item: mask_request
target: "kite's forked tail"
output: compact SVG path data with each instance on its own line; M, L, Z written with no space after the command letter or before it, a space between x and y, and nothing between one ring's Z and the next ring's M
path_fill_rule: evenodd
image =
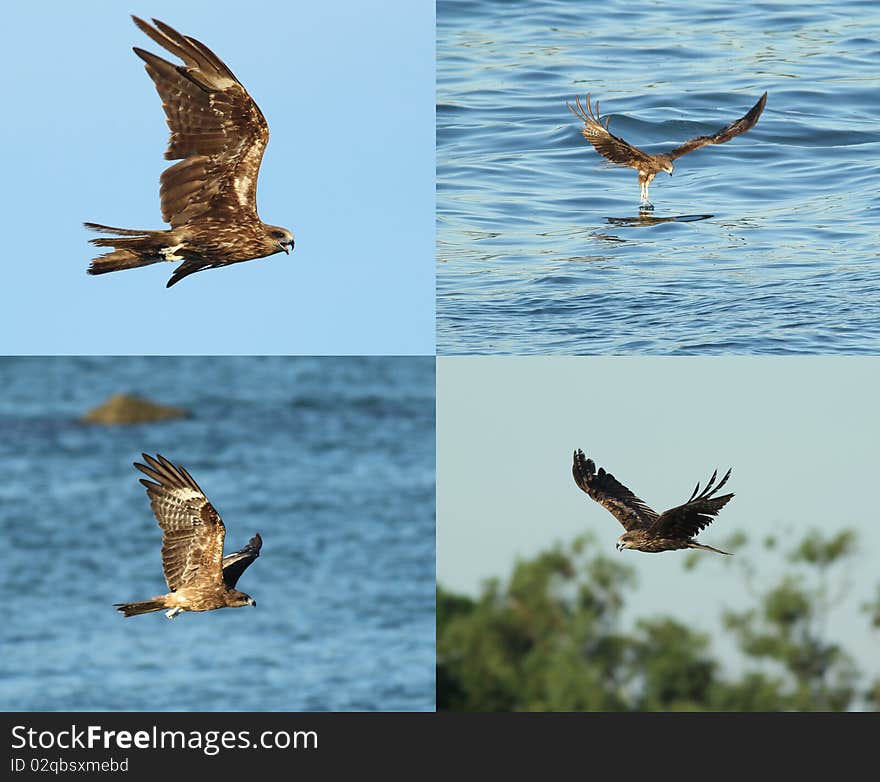
M152 600L128 603L114 604L118 611L122 612L125 617L129 617L163 610L167 607L162 599L154 599Z
M719 549L706 545L694 542L689 540L687 548L692 548L706 550L725 555L733 555L729 552L723 551Z
M86 222L84 227L99 232L113 234L116 238L96 238L89 241L94 245L100 247L114 247L113 251L93 259L87 271L93 275L149 265L159 262L183 260L182 256L176 256L175 251L181 248L168 242L171 231L142 231L117 228Z

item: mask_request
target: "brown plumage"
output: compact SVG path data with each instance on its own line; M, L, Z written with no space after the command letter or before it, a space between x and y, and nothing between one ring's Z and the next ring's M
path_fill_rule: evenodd
M256 606L256 602L248 595L234 588L243 571L258 557L262 543L260 535L255 535L244 549L223 557L225 527L221 518L198 485L183 467L175 466L159 454L155 458L143 453L146 464L134 463L135 467L151 479L139 479L146 488L153 512L163 533L162 564L169 592L146 601L114 604L126 617L167 609L166 616L172 618L182 611L206 611L226 607Z
M728 481L730 469L716 486L716 470L701 493L699 482L688 501L659 515L603 468L597 470L593 460L586 458L582 450L578 449L574 453L572 473L576 484L594 500L607 509L623 526L626 532L618 538L617 549L629 548L651 553L690 548L707 550L722 554L730 553L696 542L693 538L704 528L710 524L721 509L735 494L714 496Z
M654 209L648 198L648 187L658 173L664 171L672 175L674 168L673 161L683 155L709 145L723 143L747 131L756 124L766 104L767 91L746 115L709 136L699 136L684 143L667 153L650 154L613 135L608 128L610 119L606 117L603 123L600 118L598 100L594 113L588 94L586 111L576 97L576 106L566 103L568 107L584 124L582 134L602 156L614 163L636 169L638 173L642 209Z
M90 240L93 245L115 249L92 260L88 273L99 274L166 261L183 261L170 278L166 288L198 270L223 266L289 251L294 247L294 237L288 229L262 223L257 213L256 194L258 172L269 135L268 126L262 112L227 66L204 45L153 18L154 27L133 15L134 23L150 38L186 63L178 66L137 47L132 50L143 60L160 96L171 133L165 158L179 161L161 174L160 198L163 220L171 225L171 230L130 230L85 222L87 228L115 236Z

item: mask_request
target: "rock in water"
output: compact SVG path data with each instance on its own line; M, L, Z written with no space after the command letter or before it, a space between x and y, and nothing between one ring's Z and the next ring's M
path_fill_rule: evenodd
M155 403L130 394L114 394L103 404L85 414L82 418L83 422L110 425L126 425L190 417L189 411L179 408Z

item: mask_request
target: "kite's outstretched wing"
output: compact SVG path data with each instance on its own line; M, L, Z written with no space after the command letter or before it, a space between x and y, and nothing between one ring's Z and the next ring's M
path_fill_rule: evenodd
M730 468L720 482L716 485L717 469L714 473L701 493L699 482L690 498L686 503L663 512L650 528L649 533L663 538L690 539L712 522L717 514L734 495L733 493L716 497L714 496L727 482L731 474Z
M646 529L657 520L658 515L611 474L601 468L597 470L593 460L586 458L582 449L574 450L572 473L576 484L593 499L604 507L629 531L636 529Z
M578 97L576 99L576 106L566 103L567 107L584 123L582 134L602 156L615 163L635 168L642 164L650 163L650 156L645 152L622 139L610 133L608 128L609 118L605 118L604 125L599 119L599 105L597 100L595 115L590 102L590 96L587 94L587 110L584 109Z
M262 543L261 537L258 532L241 550L224 556L222 562L223 578L228 588L234 588L237 582L243 573L260 554Z
M165 170L161 177L161 205L164 220L176 227L218 215L226 223L248 218L257 219L256 190L258 171L269 136L268 125L259 108L227 66L202 43L155 19L153 26L133 15L134 23L155 42L182 60L185 65L176 65L138 47L132 49L143 60L161 98L171 133L165 158L182 160Z
M163 533L162 561L164 573L169 589L176 590L183 586L190 586L197 582L204 584L213 583L222 584L222 565L225 528L222 520L198 485L183 467L175 466L159 454L154 458L146 454L142 454L146 464L135 462L134 466L152 480L140 479L147 491L155 517Z
M723 143L751 129L757 122L766 104L767 91L762 96L746 115L723 128L711 136L699 136L684 143L666 154L671 158L675 159L683 155L708 145Z

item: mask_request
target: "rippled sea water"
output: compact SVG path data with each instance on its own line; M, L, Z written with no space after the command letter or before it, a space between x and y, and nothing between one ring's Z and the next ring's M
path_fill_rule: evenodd
M880 351L880 128L877 121L880 69L880 5L874 2L800 3L570 2L566 0L439 0L437 13L438 353L576 354L873 353ZM586 141L564 103L589 92L599 100L612 132L651 152L667 151L690 137L711 133L744 114L766 89L769 94L765 111L754 129L722 145L708 147L678 159L673 177L661 173L649 189L655 209L646 220L640 213L636 172L606 163Z
M0 534L4 543L0 587L6 608L0 644L0 702L5 710L50 711L312 711L433 710L435 701L434 363L432 358L162 358L0 358L0 464ZM225 521L227 552L241 548L256 531L263 536L262 554L243 575L237 586L255 598L258 606L181 615L169 622L161 612L124 619L111 605L167 592L161 569L161 535L132 462L143 452L160 453L189 469ZM107 427L81 423L80 416L119 390L191 410L191 418L135 426Z

